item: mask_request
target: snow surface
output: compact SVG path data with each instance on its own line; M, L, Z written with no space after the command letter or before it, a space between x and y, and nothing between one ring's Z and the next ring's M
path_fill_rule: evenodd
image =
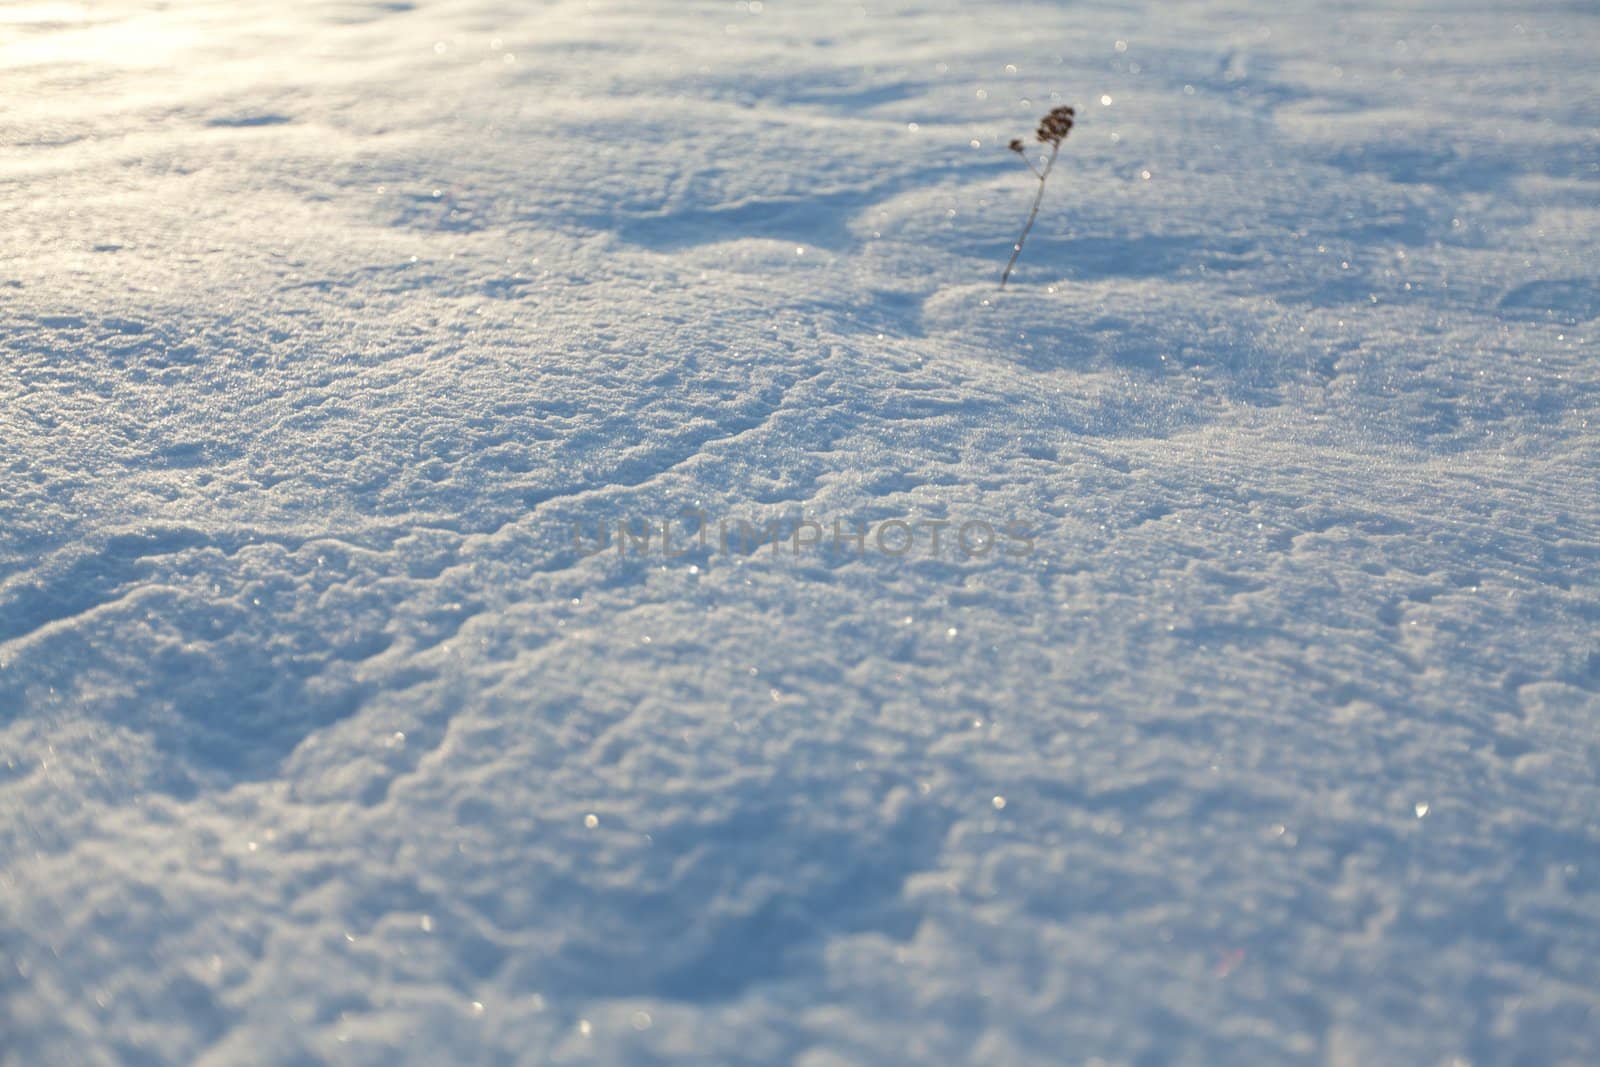
M1599 15L1588 0L1508 6L1474 3L822 2L114 1L0 4L0 1064L125 1064L1592 1064L1600 1061L1600 345ZM995 285L1033 189L1005 144L1058 102L1081 111L1011 287ZM600 526L669 522L675 537L700 513L711 539L595 550ZM850 530L915 521L911 551L855 547ZM968 556L955 534L984 522L1001 543ZM743 521L781 541L715 536Z

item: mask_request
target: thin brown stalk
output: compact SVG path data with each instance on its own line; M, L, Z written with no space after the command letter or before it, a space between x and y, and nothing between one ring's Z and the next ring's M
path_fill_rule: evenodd
M1038 216L1047 179L1057 161L1062 143L1068 136L1074 124L1075 109L1064 106L1052 109L1040 122L1034 137L1038 143L1051 145L1051 152L1042 169L1036 167L1026 153L1024 143L1020 138L1011 140L1007 147L1020 157L1038 181L1038 187L1023 229L1014 245L1000 281L1000 289L1004 288L1019 258L1027 237Z
M1026 239L1038 215L1047 178L1055 163L1060 150L1060 141L1054 144L1049 159L1041 172L1035 171L1038 183L1038 188L1029 214L1019 237L1014 244L1011 256L1003 272L999 287L1003 289L1019 257ZM1032 165L1029 160L1030 170Z

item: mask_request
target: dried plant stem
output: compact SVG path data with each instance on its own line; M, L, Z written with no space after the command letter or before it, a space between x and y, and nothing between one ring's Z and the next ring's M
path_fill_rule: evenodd
M1003 289L1019 257L1026 239L1035 221L1040 208L1047 178L1055 163L1062 143L1058 140L1052 144L1052 152L1042 171L1034 170L1031 160L1024 160L1034 172L1039 183L1031 209L1020 235L1014 244L1012 253L1000 279L1000 288Z

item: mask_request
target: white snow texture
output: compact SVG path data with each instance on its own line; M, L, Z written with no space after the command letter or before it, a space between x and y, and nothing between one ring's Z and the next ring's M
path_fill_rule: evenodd
M1600 82L1600 14L1589 0L1512 5L1446 0L1398 3L560 0L27 0L0 6L0 1065L219 1065L1600 1064ZM1007 145L1061 103L1079 112L1010 285L996 285L1037 185Z

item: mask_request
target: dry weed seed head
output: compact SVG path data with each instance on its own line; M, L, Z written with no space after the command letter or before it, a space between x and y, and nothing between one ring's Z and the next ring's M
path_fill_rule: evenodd
M1040 183L1020 236L1014 244L1010 258L1002 274L1000 285L1002 290L1014 268L1028 234L1037 217L1046 181L1058 157L1062 142L1067 138L1075 123L1075 108L1062 105L1053 109L1041 119L1036 132L1037 142L1051 145L1051 151L1041 170L1028 158L1022 140L1016 137L1009 142L1009 150L1019 155Z
M1075 110L1070 106L1056 107L1042 119L1036 133L1037 140L1041 143L1059 145L1069 134L1074 124Z

